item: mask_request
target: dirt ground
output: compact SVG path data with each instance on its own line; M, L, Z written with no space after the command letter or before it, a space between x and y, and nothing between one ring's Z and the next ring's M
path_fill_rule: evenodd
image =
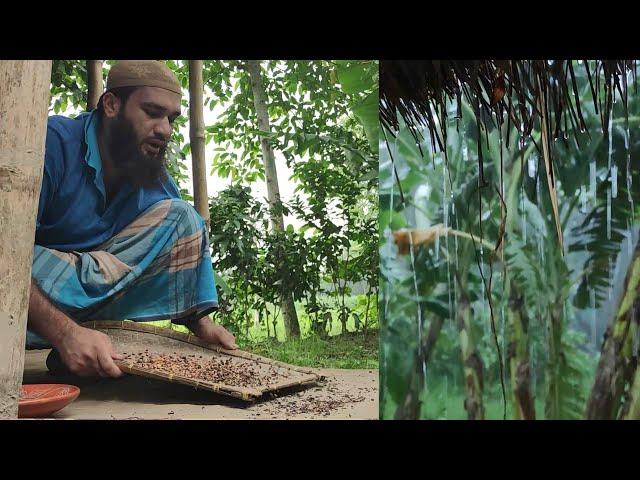
M266 398L254 403L248 403L211 392L194 390L193 388L130 375L117 379L84 379L77 377L54 376L49 373L45 363L49 350L26 351L23 383L65 383L79 386L81 394L73 403L51 416L57 419L229 419L237 420L246 419L378 419L378 370L313 369L326 378L316 385L292 388L274 398Z

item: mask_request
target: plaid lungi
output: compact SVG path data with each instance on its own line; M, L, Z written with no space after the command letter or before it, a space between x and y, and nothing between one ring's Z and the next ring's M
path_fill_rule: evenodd
M218 301L208 241L203 220L189 203L174 198L156 203L108 241L92 250L64 252L35 245L31 277L52 303L79 323L92 320L124 320L145 321L169 319L174 323L183 324L209 314L217 308ZM27 348L50 348L46 342L32 332L27 331Z

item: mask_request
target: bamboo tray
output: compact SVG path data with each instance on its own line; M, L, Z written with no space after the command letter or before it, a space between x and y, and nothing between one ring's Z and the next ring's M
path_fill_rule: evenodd
M115 362L122 371L131 374L173 383L177 383L234 397L247 401L254 401L267 393L279 391L288 387L311 384L321 379L321 376L309 370L238 350L227 350L204 342L192 334L187 334L164 328L128 321L90 321L82 324L83 326L101 331L110 337L115 348L118 352L139 353L147 349L156 353L177 353L183 355L196 354L207 358L228 359L241 364L247 364L260 371L275 370L278 375L277 382L253 387L235 386L193 379L156 370L136 367L126 361Z

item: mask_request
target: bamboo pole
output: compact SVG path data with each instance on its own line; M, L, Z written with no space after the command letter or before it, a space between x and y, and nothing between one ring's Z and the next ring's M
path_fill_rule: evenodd
M36 215L42 178L52 61L32 61L5 60L0 62L0 418L16 418L23 374L25 345Z
M190 97L189 104L190 142L191 146L193 177L194 206L205 222L208 234L210 227L210 221L207 186L206 179L207 175L206 171L205 152L204 121L203 108L204 104L203 99L203 60L189 60L189 93Z
M86 64L87 68L88 78L87 111L94 110L97 106L99 99L103 92L104 87L102 69L102 60L87 60Z

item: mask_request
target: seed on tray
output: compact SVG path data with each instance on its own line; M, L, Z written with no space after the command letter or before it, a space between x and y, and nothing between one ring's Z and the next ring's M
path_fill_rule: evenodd
M280 376L274 366L269 365L267 370L252 367L251 362L240 360L234 361L230 358L226 359L206 358L202 356L173 354L153 353L146 355L146 349L144 353L123 353L126 359L134 367L147 370L152 370L184 377L190 379L241 387L257 387L277 383Z

